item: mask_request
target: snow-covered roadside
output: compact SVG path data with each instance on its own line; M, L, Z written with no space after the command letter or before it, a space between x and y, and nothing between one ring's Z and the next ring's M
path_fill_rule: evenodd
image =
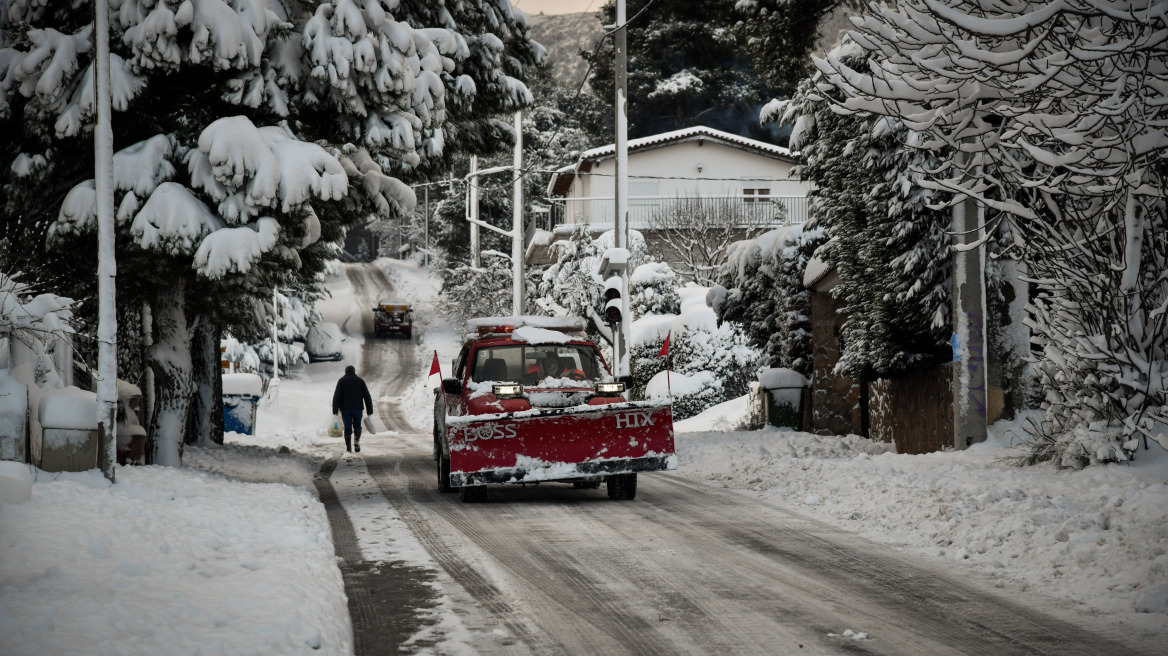
M464 326L456 326L441 313L439 294L442 282L439 276L418 266L414 262L383 258L376 261L377 266L386 273L394 289L394 294L410 303L413 308L414 325L419 381L400 397L392 400L400 405L402 415L414 422L414 428L420 432L429 432L434 403L433 390L441 382L438 375L427 377L436 351L443 377L452 375L452 360L457 357L462 344Z
M1001 587L1015 586L1077 603L1136 628L1168 639L1168 455L1161 450L1143 451L1131 466L1100 466L1081 471L1058 470L1048 465L1020 468L1004 462L1018 451L1007 445L1018 424L996 423L992 440L967 450L914 456L889 453L886 445L857 437L822 436L775 429L740 432L683 432L687 423L679 422L676 438L682 472L726 487L752 491L765 500L909 552L975 569L996 580ZM719 417L698 416L688 420L693 427L725 420L726 407L707 410Z
M19 504L0 503L0 654L112 654L200 653L347 654L352 652L352 631L343 588L323 507L306 488L275 484L255 485L188 469L153 467L118 467L116 485L111 485L97 472L55 475L38 472L31 499Z

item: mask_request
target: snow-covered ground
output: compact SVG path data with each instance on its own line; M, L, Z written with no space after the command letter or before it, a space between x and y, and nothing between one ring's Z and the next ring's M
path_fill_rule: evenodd
M1018 456L1019 421L994 424L991 439L967 450L920 455L897 455L886 445L855 436L821 436L772 428L756 431L733 431L747 407L744 398L724 403L677 425L678 470L728 488L748 490L764 500L924 557L954 563L957 572L967 568L996 579L1001 587L1015 586L1069 601L1137 628L1168 637L1168 455L1154 443L1130 465L1099 466L1080 471L1058 470L1051 466L1015 467L1008 462Z
M411 387L409 391L397 400L405 416L411 418L415 429L421 432L429 432L432 418L434 398L432 390L440 383L440 376L427 377L436 352L443 377L453 376L452 362L459 354L466 326L455 326L441 314L440 300L438 296L442 281L433 273L419 267L412 262L382 258L375 263L386 273L398 296L412 304L418 353L417 360L420 372L419 382Z
M249 484L195 470L157 467L118 467L116 485L109 484L98 471L59 475L37 472L30 499L21 503L0 503L0 653L7 655L124 654L349 654L352 650L351 625L324 508L307 488L278 484Z

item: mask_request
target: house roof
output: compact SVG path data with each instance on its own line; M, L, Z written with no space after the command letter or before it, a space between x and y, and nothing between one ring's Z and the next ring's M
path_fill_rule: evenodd
M687 128L627 141L629 153L644 150L648 150L662 145L695 140L701 138L707 138L748 149L794 162L795 158L789 149L703 126ZM580 160L602 160L615 157L615 143L584 151L580 156Z
M782 147L703 126L697 126L627 141L629 154L668 146L680 143L706 139L757 154L794 163L796 158L789 149ZM615 143L583 151L576 163L559 168L553 173L547 189L549 196L564 195L579 171L588 171L593 163L614 158L616 154Z

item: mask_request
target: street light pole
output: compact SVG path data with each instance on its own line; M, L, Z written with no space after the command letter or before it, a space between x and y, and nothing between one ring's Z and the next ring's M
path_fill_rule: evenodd
M627 105L627 35L626 0L617 0L614 50L616 58L614 69L615 77L615 181L614 196L615 200L614 229L615 247L629 249L628 198L628 142ZM628 358L632 318L628 302L629 276L627 266L621 274L621 319L618 336L614 335L616 343L618 375L625 376L630 374Z
M114 219L111 99L109 33L109 13L107 0L95 0L93 5L95 50L94 58L96 119L95 133L95 182L98 244L98 304L99 314L97 334L98 343L97 410L99 442L99 467L110 482L115 481L117 376L116 351L116 268Z
M522 130L522 112L518 110L515 114L515 142L513 164L513 214L512 237L513 308L513 315L520 316L524 313L524 249L523 196L522 149L523 145Z
M479 220L478 172L477 155L471 155L470 162L470 180L468 206L470 220L470 265L477 270L481 265L479 225L475 222Z

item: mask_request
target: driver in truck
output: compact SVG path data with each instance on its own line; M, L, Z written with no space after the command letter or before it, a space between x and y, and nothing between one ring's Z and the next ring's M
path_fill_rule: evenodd
M527 374L529 379L533 378L537 380L552 378L558 379L563 378L571 378L577 380L582 380L587 377L584 372L575 368L572 361L567 358L560 358L552 351L548 351L542 359L528 368Z

